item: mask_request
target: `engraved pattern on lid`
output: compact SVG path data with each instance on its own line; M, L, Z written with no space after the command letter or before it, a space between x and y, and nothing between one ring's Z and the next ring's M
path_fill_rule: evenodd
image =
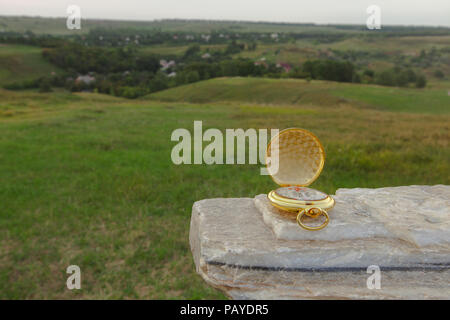
M317 137L310 132L303 129L293 128L281 131L277 136L273 138L268 147L266 154L267 168L274 181L281 186L306 186L312 183L321 173L324 163L325 155L323 147ZM276 149L278 145L278 157L276 156ZM276 164L277 158L278 158L278 167ZM274 157L271 156L273 152Z

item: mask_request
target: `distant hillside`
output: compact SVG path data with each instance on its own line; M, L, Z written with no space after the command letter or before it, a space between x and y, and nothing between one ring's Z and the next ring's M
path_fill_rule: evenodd
M57 73L61 71L58 67L52 65L43 58L41 52L42 48L20 45L16 45L0 44L0 86L11 82L27 80L33 80L42 76L48 76L53 72Z
M7 31L24 32L28 30L38 34L75 34L86 33L95 28L106 28L121 29L125 28L161 30L167 32L192 32L207 33L213 31L230 31L239 33L246 32L257 32L304 33L325 32L353 34L358 34L368 31L364 25L322 25L310 23L284 23L262 22L236 21L198 20L169 19L149 21L102 20L98 19L94 19L82 20L82 30L68 30L66 27L66 17L56 18L21 16L0 16L0 32ZM383 26L383 32L394 32L405 35L448 35L449 28L442 27Z
M173 102L206 103L222 102L290 105L317 105L334 107L343 104L361 107L366 107L389 111L428 113L449 113L450 98L445 89L412 89L366 85L350 84L322 81L311 81L291 79L243 78L218 78L173 88L148 95L145 99Z

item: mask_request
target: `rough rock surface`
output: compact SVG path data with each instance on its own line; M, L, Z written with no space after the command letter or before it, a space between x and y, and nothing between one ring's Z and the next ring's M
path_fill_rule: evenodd
M264 195L253 198L212 199L199 201L194 204L191 219L190 242L197 271L209 284L222 290L231 297L237 299L305 299L328 298L345 299L349 298L366 299L380 298L421 299L435 298L450 299L450 215L449 210L450 186L411 186L405 187L374 189L340 189L334 196L338 203L330 215L331 221L326 229L316 232L310 232L299 228L293 221L275 216L264 203ZM381 268L381 289L368 289L366 283L368 277L367 268L372 264ZM277 234L277 224L292 224L295 229L285 226L280 227ZM273 214L272 222L263 220L263 216ZM304 234L293 239L294 232ZM340 206L348 203L352 206ZM401 216L395 217L394 212Z
M327 227L319 232L312 232L300 229L296 223L282 215L279 210L272 206L265 195L258 195L255 199L255 205L262 214L264 222L271 228L277 239L292 240L324 240L333 241L347 239L358 239L380 237L402 239L418 246L423 246L435 244L450 244L450 186L436 185L438 186L414 186L371 189L358 188L352 189L339 189L333 197L336 202L335 207L329 212L330 221Z

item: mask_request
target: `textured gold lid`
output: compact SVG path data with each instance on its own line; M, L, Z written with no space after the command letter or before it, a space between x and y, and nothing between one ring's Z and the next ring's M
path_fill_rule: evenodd
M324 149L318 138L314 134L304 129L294 128L290 128L282 131L272 139L267 148L266 153L266 161L267 169L273 180L280 186L307 186L317 179L323 168L325 160L325 154ZM275 154L278 146L278 158Z

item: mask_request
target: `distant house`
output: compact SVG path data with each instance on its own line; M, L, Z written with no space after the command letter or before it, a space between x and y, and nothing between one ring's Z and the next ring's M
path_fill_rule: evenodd
M201 56L203 59L207 59L211 58L211 55L208 53L206 53Z
M290 72L292 68L291 65L290 65L286 63L277 63L277 68L283 68L286 73Z
M253 64L256 66L265 66L263 67L268 68L268 64L264 61L257 61Z
M168 74L168 78L169 76L171 78L176 76L176 72L170 72L172 73Z
M167 61L163 59L161 61L160 59L160 64L162 68L160 69L163 71L165 71L170 68L175 66L176 64L176 62L172 60L171 61Z
M211 35L206 35L202 34L201 37L203 39L208 42L209 42L209 41L211 37Z
M80 84L82 83L88 85L92 83L96 80L95 77L94 77L90 75L80 75L75 79L75 83Z

